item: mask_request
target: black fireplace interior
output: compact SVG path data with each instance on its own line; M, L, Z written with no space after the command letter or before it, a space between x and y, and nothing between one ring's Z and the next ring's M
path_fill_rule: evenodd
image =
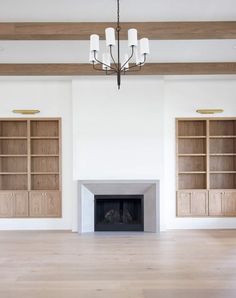
M95 213L94 211L95 219L95 231L144 231L143 214L143 195L95 195Z

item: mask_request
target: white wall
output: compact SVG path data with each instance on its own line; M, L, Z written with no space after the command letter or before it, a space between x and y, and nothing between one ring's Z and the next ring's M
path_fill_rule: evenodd
M20 117L12 112L13 109L38 109L42 112L35 117L61 117L62 119L62 174L62 213L63 217L58 219L0 219L0 230L3 229L71 229L72 221L71 211L72 201L74 194L74 186L72 178L72 121L71 117L72 113L71 94L71 82L62 81L32 80L27 79L23 80L16 80L10 79L8 80L0 81L0 117Z
M106 77L104 78L83 78L73 81L73 85L72 89L74 120L75 160L74 177L81 180L96 179L153 179L161 176L162 170L161 163L163 131L162 121L163 117L163 82L155 78L129 79L123 80L123 84L121 90L117 91L116 82L112 79Z

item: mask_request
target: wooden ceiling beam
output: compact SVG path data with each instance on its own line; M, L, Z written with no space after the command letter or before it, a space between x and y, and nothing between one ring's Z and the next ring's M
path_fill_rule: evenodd
M145 36L152 40L181 40L204 39L236 39L236 21L228 21L224 22L218 21L220 22L137 22L121 23L122 30L121 31L121 39L127 39L127 30L130 28L135 28L138 30L140 38ZM66 23L61 22L59 23L23 23L0 23L0 40L88 40L91 33L98 33L103 40L104 38L104 29L108 27L115 27L116 23L95 22L79 23L72 22Z
M0 64L0 75L3 76L89 76L104 75L103 72L93 70L92 65L88 64ZM236 62L228 63L147 63L141 71L126 73L129 75L206 75L229 74L236 74Z

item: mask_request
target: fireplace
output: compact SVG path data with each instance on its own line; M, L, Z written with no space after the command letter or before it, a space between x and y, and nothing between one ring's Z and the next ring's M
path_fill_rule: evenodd
M78 185L78 207L74 209L78 214L78 233L87 233L97 231L140 231L156 233L160 231L159 191L159 180L79 180ZM115 208L109 205L112 201L116 204ZM132 204L127 204L129 202Z
M144 231L144 220L143 195L95 195L94 214L94 230L97 231Z

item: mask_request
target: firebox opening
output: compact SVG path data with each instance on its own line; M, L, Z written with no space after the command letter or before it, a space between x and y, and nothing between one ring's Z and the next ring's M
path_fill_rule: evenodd
M143 195L95 195L95 208L94 212L95 218L95 231L144 231L144 226L143 219L144 215L143 208Z

